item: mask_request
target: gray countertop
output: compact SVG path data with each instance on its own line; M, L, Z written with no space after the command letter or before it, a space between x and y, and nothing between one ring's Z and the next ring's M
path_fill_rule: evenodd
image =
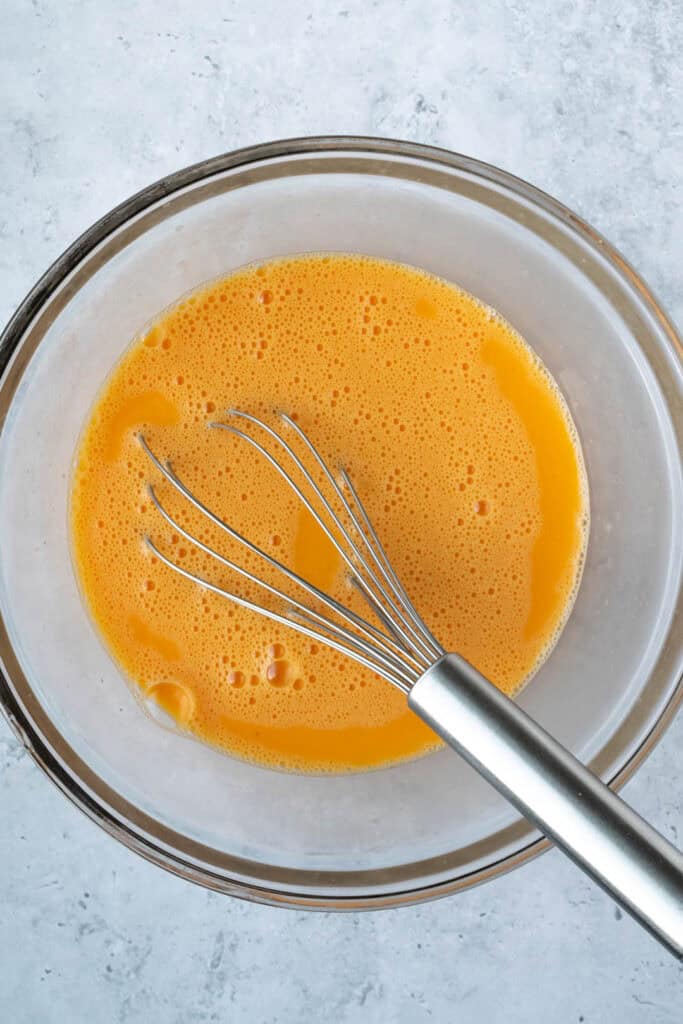
M0 320L5 321L40 273L78 233L124 197L171 170L218 152L277 137L322 133L386 135L442 145L500 165L559 197L603 231L641 271L679 324L683 318L681 267L683 252L683 6L680 1L452 3L441 0L346 0L319 4L277 0L142 3L132 0L5 0L0 33L0 266ZM536 1022L602 1024L680 1021L683 1017L683 970L554 851L485 887L421 907L364 914L322 915L258 907L202 891L152 867L107 837L70 805L40 773L4 724L0 724L0 1019L15 1022L279 1022ZM683 716L626 789L627 798L673 841L683 842Z

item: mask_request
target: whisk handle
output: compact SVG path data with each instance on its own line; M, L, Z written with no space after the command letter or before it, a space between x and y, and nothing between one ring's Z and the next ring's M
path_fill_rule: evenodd
M432 666L413 686L408 699L410 707L487 780L673 954L683 960L683 855L528 715L461 657L449 653Z

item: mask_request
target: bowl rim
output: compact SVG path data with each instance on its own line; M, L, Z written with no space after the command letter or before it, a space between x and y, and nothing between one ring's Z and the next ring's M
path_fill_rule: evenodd
M117 205L86 230L52 263L19 305L0 336L0 392L16 351L29 326L71 273L108 236L158 202L182 190L221 173L279 158L348 153L411 159L469 175L502 188L550 215L608 262L626 288L643 304L664 334L675 358L683 365L683 341L655 296L629 263L599 232L561 202L523 179L486 162L442 148L406 141L368 136L323 135L276 140L245 147L203 160L164 176ZM0 650L0 706L9 725L39 767L75 805L113 837L148 860L185 879L211 889L264 904L323 910L377 909L417 903L471 887L515 868L550 848L552 844L542 836L493 861L452 878L406 889L360 895L338 896L292 892L211 871L151 840L148 834L123 821L94 797L85 782L70 773L44 739L17 697ZM683 675L679 675L665 704L636 749L607 783L616 790L626 783L645 760L673 720L683 698Z

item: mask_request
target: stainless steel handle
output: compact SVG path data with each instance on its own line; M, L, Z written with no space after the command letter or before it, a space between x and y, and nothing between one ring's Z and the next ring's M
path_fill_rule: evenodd
M471 765L678 958L683 960L683 855L520 708L460 656L449 654L438 661L414 684L408 699L410 707Z

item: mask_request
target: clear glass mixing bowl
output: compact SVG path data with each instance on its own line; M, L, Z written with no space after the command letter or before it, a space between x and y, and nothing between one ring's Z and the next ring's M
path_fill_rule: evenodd
M458 890L520 863L548 844L449 750L387 770L336 778L282 774L238 761L157 726L142 711L98 639L81 603L70 560L67 530L68 480L76 439L96 390L133 336L180 294L250 261L314 249L359 252L414 264L458 283L500 311L533 345L562 387L581 435L591 489L592 531L584 577L573 614L552 656L519 698L524 707L614 786L624 781L651 748L682 698L683 606L681 599L683 390L680 340L644 284L600 236L559 203L512 176L468 158L410 144L368 139L326 138L279 142L223 156L179 172L144 190L98 222L55 263L23 303L3 335L0 392L0 650L4 712L39 764L70 798L120 841L173 872L210 887L267 902L330 908L391 906Z

